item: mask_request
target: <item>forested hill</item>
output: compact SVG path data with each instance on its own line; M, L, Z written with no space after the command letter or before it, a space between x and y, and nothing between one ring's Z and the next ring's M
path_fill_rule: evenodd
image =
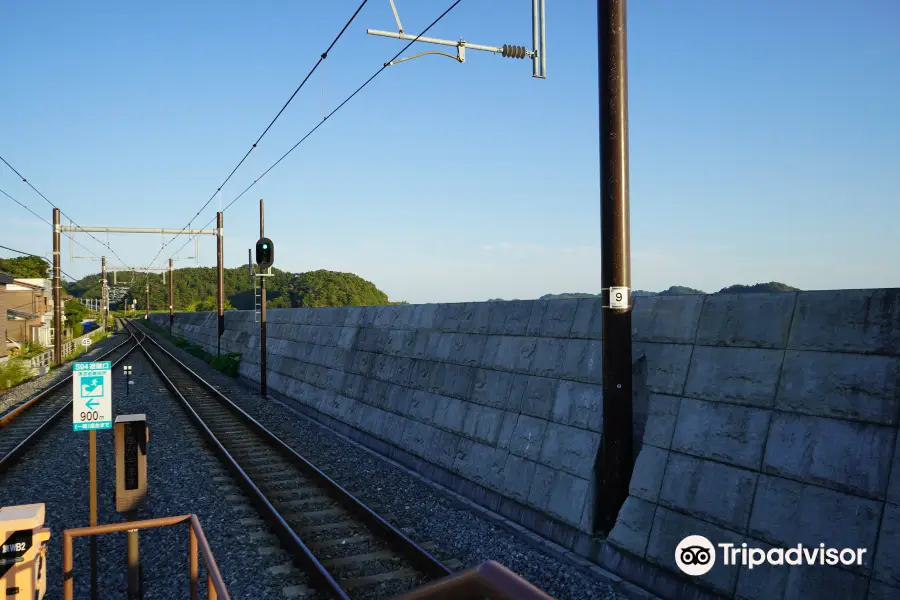
M273 276L266 279L268 308L374 305L392 304L387 295L370 282L353 274L321 270L302 273L293 273L272 268ZM174 270L175 305L175 311L215 310L216 288L216 267L192 267ZM111 304L116 309L120 303L136 299L138 307L143 308L146 286L149 279L152 310L168 308L168 273L164 284L162 274L130 273L119 272L115 287L110 276ZM224 288L227 309L249 310L254 308L254 283L245 266L224 270ZM77 282L66 284L66 290L75 297L97 298L100 294L100 273L88 276Z
M734 285L725 287L714 294L757 293L788 292L799 291L799 289L779 282L770 282L751 285ZM684 286L673 286L660 292L653 292L641 290L633 290L632 296L661 296L703 294L708 293L701 290ZM600 295L585 293L564 293L562 294L547 294L538 298L541 300L571 298L585 298L596 297Z

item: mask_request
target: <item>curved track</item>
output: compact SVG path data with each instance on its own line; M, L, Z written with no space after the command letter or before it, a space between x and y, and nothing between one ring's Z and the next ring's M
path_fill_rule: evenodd
M391 597L452 573L450 569L357 499L282 441L196 373L148 336L141 347L170 389L180 400L192 419L276 534L296 565L307 572L320 597L350 599Z
M71 385L71 374L9 411L0 418L0 472L4 471L18 460L70 407L72 402ZM95 357L91 361L108 360L114 362L113 367L139 346L144 336L144 333L135 333L126 328L129 335L127 339L99 357Z

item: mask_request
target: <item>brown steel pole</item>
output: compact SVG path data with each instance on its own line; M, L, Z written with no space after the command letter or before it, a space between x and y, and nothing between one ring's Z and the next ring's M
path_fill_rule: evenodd
M627 497L633 466L631 296L628 143L627 53L626 32L626 0L598 0L599 112L601 166L601 263L602 313L603 435L596 480L595 528L608 533L615 524L618 513Z
M224 277L223 254L224 243L223 234L223 213L218 211L217 216L217 329L218 333L217 340L217 354L221 354L221 337L225 331L224 306Z
M266 277L260 277L260 294L261 298L260 329L260 374L261 396L267 397L267 333L266 310ZM264 230L264 200L260 198L260 238L265 237Z
M59 365L62 361L61 351L62 325L62 312L60 286L60 210L54 207L53 212L53 271L52 275L53 281L54 325L54 362Z
M173 264L173 260L171 257L169 260L169 313L170 331L170 335L172 335L174 322L174 314L173 309L174 301Z
M107 282L106 261L106 257L102 255L101 260L101 310L100 310L104 332L106 329L108 319L107 316L107 305L108 299Z

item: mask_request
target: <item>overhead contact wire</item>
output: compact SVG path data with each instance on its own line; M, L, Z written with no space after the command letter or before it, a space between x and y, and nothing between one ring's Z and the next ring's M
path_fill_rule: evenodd
M325 51L320 56L312 68L297 87L289 98L268 125L217 189L182 230L161 246L159 251L150 264L153 264L165 248L187 229L190 225L203 211L228 182L262 140L320 65L327 57L329 53L358 15L369 0L363 0Z
M60 213L72 222L72 224L93 239L103 247L107 248L119 261L125 264L125 261L114 251L109 243L104 243L96 237L82 228L70 216L65 213L42 193L4 158L0 155L0 160L9 168L25 183L36 193L54 208L60 210Z
M388 65L403 53L422 36L454 9L462 0L456 1L393 57L388 61L353 92L309 131L295 144L258 177L223 209L225 211L243 196L308 138L323 124L336 113L372 81L386 69ZM194 235L171 256L173 256L182 250L197 235ZM205 227L213 222L210 220Z

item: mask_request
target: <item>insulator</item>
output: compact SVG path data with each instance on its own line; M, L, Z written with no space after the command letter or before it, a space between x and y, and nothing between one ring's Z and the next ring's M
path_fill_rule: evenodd
M527 54L527 50L524 46L508 45L503 45L501 55L505 57L523 59Z

